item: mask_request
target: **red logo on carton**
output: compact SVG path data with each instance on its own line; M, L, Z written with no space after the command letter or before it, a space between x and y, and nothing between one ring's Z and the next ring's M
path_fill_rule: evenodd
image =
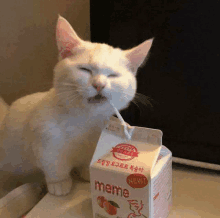
M135 173L137 174L130 174L127 178L126 180L128 185L132 187L133 188L145 188L143 187L147 186L148 182L148 180L143 174L139 174Z
M113 152L113 156L118 159L121 160L126 161L131 160L135 157L138 157L138 152L136 147L132 145L128 144L119 144L114 147L113 147L111 152Z

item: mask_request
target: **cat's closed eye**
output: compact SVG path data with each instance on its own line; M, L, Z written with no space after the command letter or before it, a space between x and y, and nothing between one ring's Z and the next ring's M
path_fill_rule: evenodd
M118 77L118 75L116 74L112 74L108 75L108 77Z
M82 67L79 67L80 70L87 72L91 74L92 74L92 71L90 69Z

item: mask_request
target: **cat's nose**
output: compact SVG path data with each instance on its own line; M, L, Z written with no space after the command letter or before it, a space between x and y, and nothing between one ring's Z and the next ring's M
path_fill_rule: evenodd
M106 84L100 83L93 83L92 86L99 92L105 88Z

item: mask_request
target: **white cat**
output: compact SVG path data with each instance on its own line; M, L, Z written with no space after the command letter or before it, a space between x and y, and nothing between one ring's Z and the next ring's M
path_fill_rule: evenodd
M114 48L105 44L93 43L80 39L70 25L64 18L60 16L57 23L56 32L57 43L59 52L59 61L54 69L54 75L53 88L44 93L37 93L23 97L15 101L11 106L1 128L0 155L1 172L9 172L19 174L27 174L38 169L42 170L45 176L49 193L56 195L65 195L70 192L72 185L72 181L70 176L70 172L73 168L78 168L83 179L89 180L89 165L98 140L101 132L104 127L104 122L110 118L114 114L114 110L110 104L110 100L115 106L119 110L126 108L134 97L136 92L136 73L138 68L143 62L149 51L152 44L152 39L144 42L138 46L132 49L124 51L118 48Z

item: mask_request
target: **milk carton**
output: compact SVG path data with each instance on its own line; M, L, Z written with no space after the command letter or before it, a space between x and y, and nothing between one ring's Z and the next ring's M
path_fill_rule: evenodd
M117 118L112 118L108 123L101 135L90 165L90 178L93 213L93 218L166 218L171 210L172 200L172 154L166 147L162 145L162 132L159 130L140 127L132 127L132 136L130 140L126 140L124 131L124 127Z

